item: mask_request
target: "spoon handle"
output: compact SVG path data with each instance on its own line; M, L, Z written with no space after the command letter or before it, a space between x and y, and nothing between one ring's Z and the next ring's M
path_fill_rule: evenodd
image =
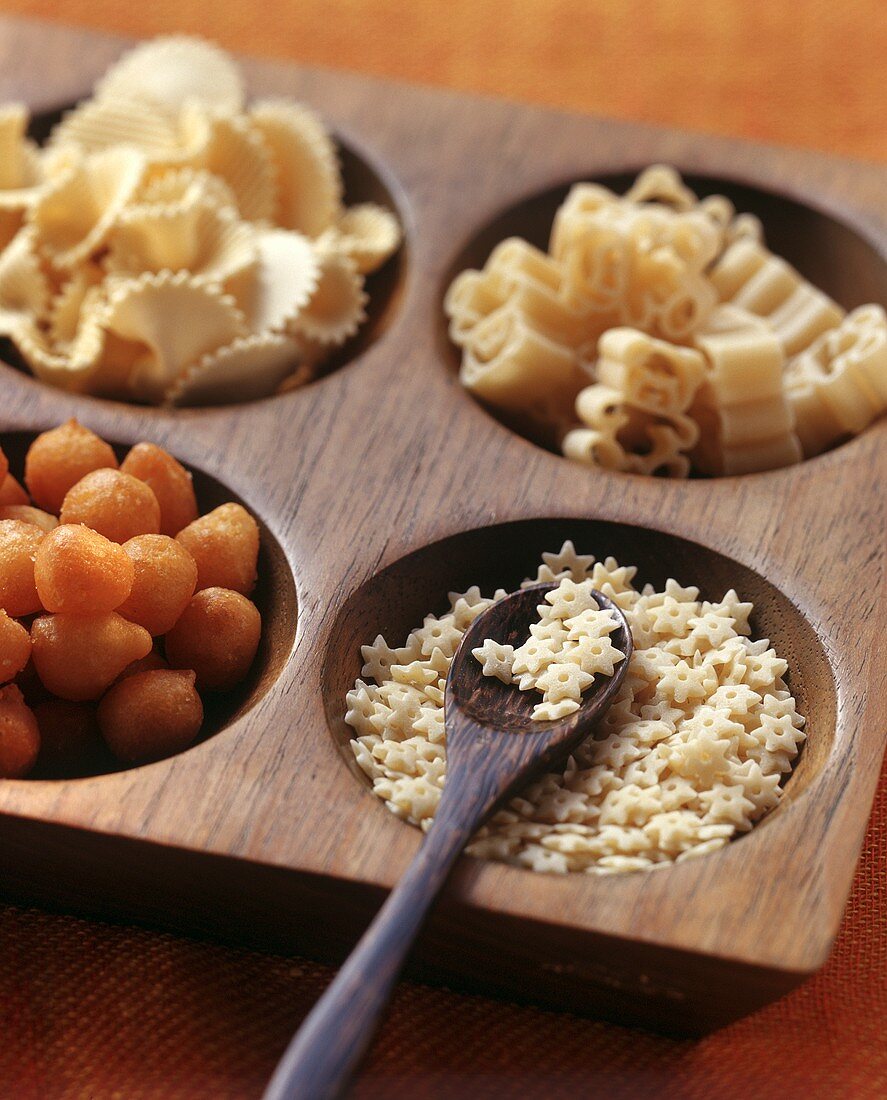
M490 808L491 798L485 791L462 791L463 798L443 797L433 825L412 863L332 982L303 1023L284 1054L267 1089L263 1100L333 1100L341 1096L371 1041L395 983L426 914L462 850Z

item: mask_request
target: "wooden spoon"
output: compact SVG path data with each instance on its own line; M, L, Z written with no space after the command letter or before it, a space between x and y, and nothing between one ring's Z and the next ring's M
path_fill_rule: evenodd
M622 610L599 592L593 594L600 607L614 612L621 624L611 637L614 645L625 654L612 677L598 676L583 696L579 710L556 722L535 722L529 716L539 696L484 676L471 651L488 638L518 646L526 640L541 598L556 585L533 585L502 599L480 615L465 634L451 665L446 685L447 775L433 825L412 863L288 1047L265 1093L265 1100L329 1100L341 1096L371 1040L396 980L427 912L455 862L475 832L497 808L538 775L558 767L595 726L620 688L632 653L632 635Z

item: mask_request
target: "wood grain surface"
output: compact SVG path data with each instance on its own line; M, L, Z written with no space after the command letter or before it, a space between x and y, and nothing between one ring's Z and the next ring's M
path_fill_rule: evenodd
M406 226L407 244L373 342L333 375L287 397L213 410L159 411L58 394L10 367L2 367L2 431L37 431L72 416L121 444L150 438L230 488L262 519L271 580L268 662L244 713L212 739L173 760L128 772L72 782L8 782L0 785L0 861L6 894L223 933L334 956L346 946L406 866L420 840L357 781L338 744L336 700L360 666L355 644L377 632L411 627L459 581L514 582L533 567L533 556L571 536L583 550L639 564L643 581L671 574L715 590L733 585L757 603L756 633L769 636L790 661L793 687L809 720L809 741L782 805L763 825L719 854L649 877L536 876L512 867L465 859L457 868L416 955L417 973L679 1029L714 1026L786 990L825 960L844 908L884 749L884 485L887 423L827 455L792 469L737 479L676 483L581 469L509 432L460 390L445 339L440 300L449 274L510 225L533 239L567 183L666 160L764 214L774 245L847 307L884 296L884 171L814 155L558 114L270 63L249 62L251 91L292 95L314 105L392 194ZM77 98L120 50L120 40L2 21L0 94L45 111Z

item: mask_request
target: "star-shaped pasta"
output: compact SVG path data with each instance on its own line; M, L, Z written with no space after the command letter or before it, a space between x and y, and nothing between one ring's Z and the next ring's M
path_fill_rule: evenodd
M416 631L415 635L420 644L422 655L430 656L434 649L439 649L448 657L452 657L458 647L462 637L462 631L456 627L452 614L438 618L433 615L426 616L422 628Z
M592 676L601 675L609 677L613 675L617 664L624 659L624 654L606 637L582 636L562 651L564 661L578 665L583 672Z
M593 682L593 676L585 672L576 664L564 661L550 664L536 680L536 688L542 691L546 702L557 703L565 699L571 699L578 702L582 693Z
M554 618L562 621L574 616L587 609L598 609L598 605L592 593L593 589L590 581L584 581L576 582L569 578L564 578L556 588L546 593L544 598L551 607L550 615Z
M699 591L671 580L661 587L634 587L635 571L608 558L596 563L567 544L559 555L547 555L539 572L564 574L559 582L581 591L593 586L619 598L634 635L635 652L619 692L601 721L598 736L579 744L562 774L545 774L498 814L471 845L471 853L546 871L603 874L652 870L715 852L775 807L804 737L804 722L785 680L786 665L765 639L751 641L745 636L752 607L731 590L718 602L699 599ZM448 615L428 617L400 649L389 646L381 636L363 650L364 676L346 696L346 719L356 733L350 745L358 764L392 812L426 830L430 827L445 777L446 760L443 687L455 648L466 628L491 602L475 587L451 595ZM558 618L559 609L546 599L526 641L512 652L494 643L478 647L488 671L523 690L546 691L532 713L538 721L555 721L577 711L602 646L612 647L613 619L590 605Z
M716 780L727 773L729 766L730 741L719 736L717 731L702 730L693 739L671 746L668 754L669 764L673 771L690 779L709 789Z
M510 684L512 680L513 665L515 650L513 646L499 643L491 639L486 639L481 646L472 650L472 655L482 666L482 672L484 676L496 678L506 684Z
M512 670L517 677L526 674L534 677L548 667L557 652L556 642L549 638L539 638L532 635L528 640L514 651Z
M544 563L553 575L562 579L566 572L574 582L581 582L587 578L595 562L594 555L579 555L576 551L572 540L566 540L559 551L555 554L551 553L543 553L542 558Z

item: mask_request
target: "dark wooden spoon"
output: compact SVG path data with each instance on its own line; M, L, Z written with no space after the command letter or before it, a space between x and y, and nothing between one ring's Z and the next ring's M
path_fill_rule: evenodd
M620 688L632 653L631 631L622 611L601 593L593 593L600 607L615 612L620 625L611 637L614 645L625 654L612 677L598 676L582 698L581 708L561 721L536 722L529 717L539 696L484 676L471 651L488 638L517 646L525 642L539 602L554 584L530 586L503 599L481 614L466 632L450 668L446 690L447 776L433 825L408 870L289 1045L265 1093L265 1100L329 1100L341 1096L372 1038L404 962L428 910L462 850L485 820L506 800L540 774L558 767L592 730Z

